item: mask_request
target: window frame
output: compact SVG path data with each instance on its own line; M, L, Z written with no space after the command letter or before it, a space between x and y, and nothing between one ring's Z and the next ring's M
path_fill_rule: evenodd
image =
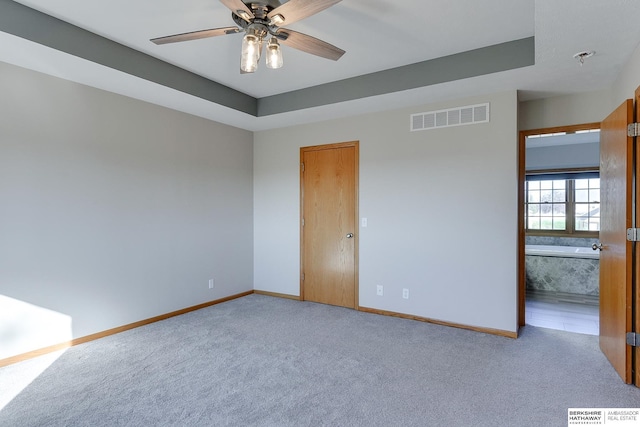
M575 168L555 169L533 170L525 171L525 176L523 194L524 224L523 224L525 235L532 236L578 237L595 238L599 237L599 231L575 230L575 180L582 178L578 175L581 173L599 172L599 167L588 167L586 168ZM528 216L527 209L528 204L526 184L528 175L558 175L558 180L566 180L566 200L565 204L566 226L566 230L540 230L527 228L527 220ZM572 177L573 173L577 176Z

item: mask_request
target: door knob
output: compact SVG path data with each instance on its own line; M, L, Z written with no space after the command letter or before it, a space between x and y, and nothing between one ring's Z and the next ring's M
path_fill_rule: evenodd
M602 243L593 243L592 248L594 251L597 250L601 251L603 250L603 246Z
M345 236L349 239L354 237L354 234L352 233L349 233Z

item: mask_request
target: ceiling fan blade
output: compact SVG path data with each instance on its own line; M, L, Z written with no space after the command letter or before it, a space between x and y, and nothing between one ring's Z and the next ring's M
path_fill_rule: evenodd
M269 13L267 14L267 18L270 19L279 14L284 20L276 25L287 25L315 14L340 2L342 0L289 0L289 1L274 9Z
M190 32L156 38L149 40L158 45L192 40L212 37L229 34L237 33L243 31L242 29L235 27L222 27L224 28L219 28Z
M278 40L283 44L296 49L318 56L336 61L341 58L345 51L328 43L308 35L287 29L279 29L275 34Z
M249 23L255 17L252 11L245 3L240 0L220 0L220 2L234 13Z

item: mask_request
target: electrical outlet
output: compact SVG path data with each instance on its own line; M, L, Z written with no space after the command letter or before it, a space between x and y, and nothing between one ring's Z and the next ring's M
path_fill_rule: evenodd
M213 289L214 285L214 280L215 279L211 278L208 283L209 285L209 289Z
M381 285L377 285L377 296L383 296L383 286Z
M409 299L409 290L407 288L403 288L402 294L402 298L405 299Z

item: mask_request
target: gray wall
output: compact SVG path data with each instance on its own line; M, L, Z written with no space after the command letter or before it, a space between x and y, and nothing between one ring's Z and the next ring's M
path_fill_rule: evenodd
M563 95L529 101L519 102L519 130L526 130L598 122L605 118L613 109L611 99L611 89L568 95Z
M517 181L517 92L503 93L314 124L256 133L254 143L254 261L255 289L299 296L300 258L299 211L299 147L356 140L360 141L360 217L368 217L368 228L360 228L359 291L361 306L415 315L468 325L511 331L516 331ZM416 132L409 132L409 114L473 104L491 102L491 123ZM483 243L481 248L468 257L470 232L474 241ZM376 285L384 285L384 297L376 297ZM402 299L402 288L410 288L410 300Z
M249 132L0 63L0 324L0 358L97 332L247 290L252 288L296 295L299 289L299 146L357 140L361 142L360 215L369 219L369 228L360 229L360 305L466 324L512 331L516 330L516 119L521 130L600 121L640 85L640 53L638 49L611 88L595 92L517 103L515 92L494 95L253 134ZM491 102L492 122L487 124L412 133L408 131L408 114L486 101ZM485 247L467 257L469 229ZM375 285L385 285L385 297L375 297ZM411 289L410 300L400 298L403 286ZM210 277L216 278L214 291L206 287Z
M610 112L611 111L627 99L635 97L634 96L635 91L640 84L640 45L638 45L630 59L625 65L616 80L612 87L610 96L611 102Z
M527 148L526 153L526 170L567 168L594 167L599 167L600 160L599 155L599 143L585 143L581 144L576 144L553 146Z
M61 342L61 338L79 337L253 289L252 133L128 98L12 66L0 62L0 271L0 358ZM214 290L207 289L209 278L215 278Z

